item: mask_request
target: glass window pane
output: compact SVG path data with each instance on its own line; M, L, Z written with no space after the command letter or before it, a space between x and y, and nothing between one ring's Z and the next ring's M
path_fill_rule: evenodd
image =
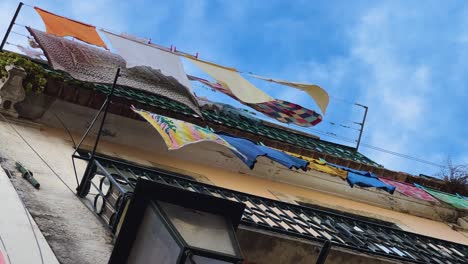
M232 228L228 226L226 219L222 216L196 210L190 209L175 205L162 202L159 203L181 235L187 243L191 246L223 253L236 256L235 244L230 235Z
M176 262L181 250L176 242L164 225L159 217L151 206L147 206L145 213L130 254L127 263L132 264L174 264Z
M230 262L221 261L221 260L212 259L196 255L195 255L190 258L187 258L185 262L185 264L229 264Z

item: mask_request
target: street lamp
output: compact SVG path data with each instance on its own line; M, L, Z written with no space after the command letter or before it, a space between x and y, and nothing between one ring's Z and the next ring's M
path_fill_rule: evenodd
M168 264L214 264L239 263L243 260L236 237L235 230L239 224L245 205L240 203L208 195L190 191L164 184L140 178L137 183L132 201L124 218L123 223L118 235L109 263L114 264L127 263L132 264L149 263Z

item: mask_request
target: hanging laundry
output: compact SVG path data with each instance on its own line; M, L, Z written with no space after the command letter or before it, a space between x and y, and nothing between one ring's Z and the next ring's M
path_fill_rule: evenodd
M250 113L246 110L232 106L231 105L217 102L213 102L205 97L200 97L196 96L197 100L202 110L210 110L215 112L219 115L227 116L236 119L240 119L246 121L251 124L256 125L260 124L261 120L255 117Z
M244 103L261 103L271 101L274 99L256 87L241 76L236 70L231 68L227 68L222 66L189 57L186 58L190 61L217 81L217 82L221 84L223 88L228 90L240 101Z
M237 155L244 157L236 148L231 145L221 137L207 129L187 122L163 116L159 115L143 110L132 107L133 111L142 117L153 126L163 139L169 150L173 150L181 148L187 145L204 141L209 141L217 143L230 149Z
M310 162L308 168L310 169L319 171L330 174L331 175L339 176L341 179L346 180L348 176L348 172L328 165L327 166L326 162L324 163L318 160L313 159L315 160L311 161Z
M396 187L396 191L405 195L411 197L431 202L438 203L438 201L433 197L427 193L423 190L414 186L414 185L403 182L398 181L379 177L379 180L383 181L385 183Z
M417 187L425 191L431 195L439 200L448 204L454 207L462 209L468 209L468 200L463 199L456 196L457 195L450 194L435 190L422 186L418 184L413 184Z
M251 74L249 76L259 79L284 85L304 91L310 95L314 100L324 115L326 112L327 107L329 103L329 96L327 92L322 88L321 87L316 85L308 84L293 82L282 80L278 80L260 76Z
M65 17L57 15L42 9L38 7L33 7L41 17L45 25L47 33L57 36L62 37L66 36L70 36L90 44L102 47L108 49L104 42L96 31L96 27L94 26L77 21L69 19Z
M231 136L223 133L216 133L220 136L226 141L236 148L239 152L243 154L246 158L238 157L251 169L253 169L257 161L257 157L264 156L287 167L287 168L292 169L292 168L306 170L309 162L292 156L280 151L264 146L258 145L250 140ZM237 153L233 153L237 155Z
M284 151L286 153L292 156L303 159L304 160L309 161L308 169L311 170L315 170L329 174L335 176L339 176L341 179L346 180L348 173L347 171L328 165L326 161L324 160L320 160L296 154L290 152Z
M275 98L275 100L263 103L253 104L248 104L249 106L271 118L273 118L283 123L291 123L295 124L299 126L306 127L314 126L322 121L322 116L314 111L308 109L296 104L281 100Z
M40 48L39 44L32 38L28 37L28 43L30 47L35 49L36 48Z
M21 45L15 45L21 52L31 58L40 59L42 59L43 53L40 51L31 49L31 48L24 47Z
M396 187L385 183L381 181L376 177L366 176L352 172L348 172L347 182L352 188L355 185L362 187L373 187L384 190L391 194L393 194L396 188ZM370 175L374 175L372 174L367 174Z
M136 67L129 69L125 69L125 60L120 56L104 50L63 38L54 36L35 29L27 28L36 41L44 52L51 68L66 72L75 79L82 81L96 83L112 84L114 79L117 67L121 67L121 75L118 79L118 85L132 88L142 90L149 93L165 97L185 105L191 109L200 116L202 116L197 101L194 96L188 88L172 79L167 77L160 72L149 67Z
M153 45L139 41L135 38L130 38L103 30L101 31L111 43L112 47L116 49L121 56L125 59L127 68L130 68L138 66L148 66L156 70L160 70L162 74L173 78L191 91L191 84L185 72L181 61L179 57L171 52L157 47Z
M219 84L210 82L204 79L192 76L188 76L190 80L197 81L227 95L240 102L264 114L269 117L277 120L284 123L292 123L300 126L307 127L314 126L322 121L322 116L314 111L310 110L299 105L294 104L286 101L275 99L271 101L263 103L259 103L253 104L245 103L238 99L230 90L226 89Z

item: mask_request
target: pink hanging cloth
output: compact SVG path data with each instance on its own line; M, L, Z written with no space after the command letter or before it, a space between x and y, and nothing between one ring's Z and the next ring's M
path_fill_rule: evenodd
M408 196L427 201L437 203L439 202L433 197L423 190L411 184L389 179L379 177L380 180L390 185L392 185L396 187L396 191L405 195Z

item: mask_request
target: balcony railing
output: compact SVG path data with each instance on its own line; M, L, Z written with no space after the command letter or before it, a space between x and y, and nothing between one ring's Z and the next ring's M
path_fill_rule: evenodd
M468 258L468 246L408 232L398 229L327 211L286 203L197 182L186 176L155 168L149 168L98 156L88 167L95 178L89 184L99 191L95 199L95 210L106 222L112 231L116 231L127 201L131 200L133 190L137 179L141 177L196 192L203 193L239 202L246 204L246 209L242 217L241 224L278 233L319 242L331 241L333 246L349 249L372 255L377 255L396 260L420 263L465 263Z

